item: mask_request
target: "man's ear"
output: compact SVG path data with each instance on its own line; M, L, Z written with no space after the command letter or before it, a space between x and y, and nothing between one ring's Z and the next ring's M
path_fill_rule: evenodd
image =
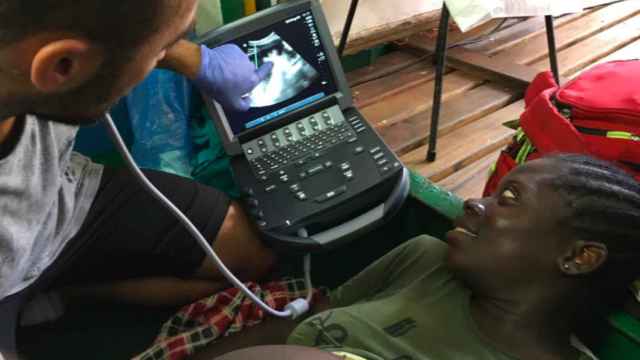
M600 268L605 262L608 256L608 251L606 245L598 242L592 242L576 241L566 253L558 259L557 263L561 271L568 275L581 275L588 274Z
M64 92L77 87L83 84L94 77L101 65L104 59L104 55L102 49L83 39L63 39L50 42L43 46L35 53L31 66L31 80L34 86L40 91L46 93L57 93Z

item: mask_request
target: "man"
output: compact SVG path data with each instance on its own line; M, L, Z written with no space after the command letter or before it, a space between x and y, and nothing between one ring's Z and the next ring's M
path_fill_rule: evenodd
M157 66L173 69L189 77L207 94L215 98L225 106L240 110L248 109L246 94L269 74L269 65L256 70L238 47L229 46L211 50L182 40L183 35L191 29L198 0L0 0L0 173L0 328L0 355L11 319L3 322L2 303L16 304L38 292L54 288L60 291L62 301L104 300L160 306L186 304L226 286L218 270L178 222L142 189L127 171L102 167L71 151L77 127L97 122L109 108ZM148 172L150 179L194 221L226 264L245 280L261 278L275 261L272 252L260 242L258 235L240 206L213 189L166 174Z

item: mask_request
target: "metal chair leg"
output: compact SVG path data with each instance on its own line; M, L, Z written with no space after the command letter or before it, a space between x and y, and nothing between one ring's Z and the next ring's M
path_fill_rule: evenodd
M432 110L431 125L428 150L426 158L428 162L435 162L437 155L436 151L438 135L440 113L442 100L444 75L446 63L448 32L448 26L450 18L450 13L445 4L443 6L437 41L436 54L436 66L435 87Z
M550 64L556 83L560 85L560 75L558 62L556 41L555 37L554 20L553 16L546 16L545 19L549 52Z
M344 53L350 33L354 18L356 14L358 6L359 0L352 0L350 6L348 14L342 34L340 42L338 48L338 53L341 58L344 54Z

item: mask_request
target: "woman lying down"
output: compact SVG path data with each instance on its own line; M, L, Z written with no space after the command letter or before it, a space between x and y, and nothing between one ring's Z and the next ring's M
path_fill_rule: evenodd
M300 322L271 319L239 334L223 339L196 355L197 359L211 359L234 350L260 345L289 344L350 353L365 359L405 360L464 359L593 359L593 355L573 336L574 330L593 313L597 303L613 304L625 295L625 288L638 273L640 263L640 186L633 178L607 163L576 155L560 155L527 163L515 170L504 179L498 192L493 197L466 201L464 215L455 221L456 229L447 234L447 243L427 236L414 239L396 249L333 292L315 307L315 314ZM314 355L316 350L302 351L296 359L325 359L324 355ZM268 359L270 352L261 352L257 358ZM276 356L272 359L294 359L289 356Z

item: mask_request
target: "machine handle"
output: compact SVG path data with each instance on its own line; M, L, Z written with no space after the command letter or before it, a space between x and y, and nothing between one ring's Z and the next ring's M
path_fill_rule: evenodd
M325 248L334 243L357 235L391 218L400 210L406 199L410 190L410 174L408 169L404 168L395 188L385 202L360 215L355 218L319 233L315 234L311 234L306 238L272 232L265 232L266 236L274 240L286 243L292 247L307 251L319 248Z

